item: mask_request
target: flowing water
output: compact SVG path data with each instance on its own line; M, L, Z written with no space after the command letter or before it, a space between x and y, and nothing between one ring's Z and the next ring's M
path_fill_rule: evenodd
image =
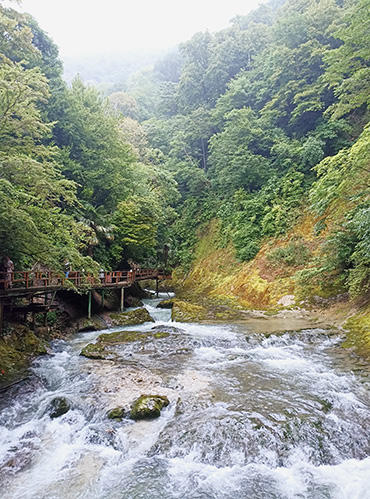
M369 372L367 367L340 348L341 337L329 331L315 329L266 335L254 332L251 325L209 325L169 323L169 311L155 309L152 302L147 307L158 323L126 328L149 332L153 326L166 326L169 333L113 347L114 360L93 360L79 356L82 347L96 338L100 332L79 333L70 341L55 341L52 355L38 359L33 366L33 377L2 395L0 402L0 498L5 499L78 499L156 499L189 498L193 499L230 498L266 499L305 498L370 499L370 413ZM167 395L171 403L156 420L135 422L128 419L118 422L107 419L107 410L120 405L128 405L142 393ZM50 419L50 401L57 396L67 397L73 408L60 418Z

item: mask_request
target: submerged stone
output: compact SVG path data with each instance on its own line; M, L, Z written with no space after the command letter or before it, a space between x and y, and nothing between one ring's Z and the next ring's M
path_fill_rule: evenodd
M49 410L49 414L52 419L58 418L59 417L66 413L71 409L71 405L69 401L64 397L56 397L51 401Z
M162 408L169 405L169 401L166 396L154 395L141 395L133 404L129 415L130 419L136 420L151 419L157 418L160 416Z
M131 325L142 324L146 322L155 322L153 318L150 315L146 308L140 308L135 310L127 312L118 313L114 313L110 314L110 318L113 326L120 326Z

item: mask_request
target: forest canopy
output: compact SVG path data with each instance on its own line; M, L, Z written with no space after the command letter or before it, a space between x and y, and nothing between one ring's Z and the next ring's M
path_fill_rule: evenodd
M0 244L2 255L11 254L18 267L25 268L37 263L60 269L67 258L77 269L126 268L129 259L147 265L163 265L168 255L171 266L189 267L200 229L216 217L220 222L220 245L232 245L240 262L254 258L265 239L280 236L296 223L307 208L317 217L316 234L324 233L328 243L310 273L315 277L335 276L338 288L357 293L370 284L370 208L368 192L369 156L368 122L369 118L370 0L271 0L246 16L236 16L227 29L214 33L198 33L150 67L139 70L102 92L76 77L69 87L62 79L62 67L55 44L30 16L0 6L0 197Z

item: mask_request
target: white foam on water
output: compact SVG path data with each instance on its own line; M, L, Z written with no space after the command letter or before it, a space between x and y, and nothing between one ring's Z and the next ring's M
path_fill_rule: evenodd
M225 358L225 353L221 353L220 351L215 348L209 347L201 347L195 350L195 354L199 359L200 360L204 362L218 362Z
M160 319L155 325L174 326L185 331L163 341L187 340L179 344L190 346L186 355L179 355L169 381L179 384L179 397L183 400L177 411L174 399L159 418L151 421L117 423L107 419L99 375L99 365L109 370L110 361L93 361L78 356L83 345L96 339L101 331L78 334L71 343L57 342L54 356L38 360L34 370L41 382L33 392L22 393L2 411L0 433L0 464L9 463L15 455L25 452L28 460L23 469L15 474L10 468L6 492L0 494L3 499L156 499L161 498L264 499L270 497L285 499L370 499L370 458L366 457L366 441L359 453L350 454L358 439L366 437L366 427L370 419L370 402L366 384L362 384L359 376L332 368L325 349L338 342L336 338L320 342L311 334L312 342L293 335L274 336L261 340L254 335L252 345L230 326L176 323ZM48 405L55 396L66 396L72 403L72 410L53 421L47 414ZM128 329L145 331L154 327L152 322L143 325L115 328L108 332ZM320 460L320 443L313 438L324 438L329 452ZM151 358L144 354L132 365L139 370L145 360L150 367ZM320 412L322 401L330 402L325 412ZM106 385L114 401L114 385ZM123 371L116 367L112 375L121 376ZM293 432L284 436L284 424ZM159 379L167 373L159 371L155 374ZM339 443L334 442L343 429ZM146 481L154 487L146 489Z
M361 461L355 460L345 460L339 464L331 466L325 465L315 467L311 464L297 458L297 462L288 468L276 468L272 473L274 477L279 483L281 491L286 499L294 499L298 497L307 497L314 487L327 492L321 496L317 491L317 497L330 497L330 499L368 499L370 496L370 457ZM315 497L311 493L308 497Z

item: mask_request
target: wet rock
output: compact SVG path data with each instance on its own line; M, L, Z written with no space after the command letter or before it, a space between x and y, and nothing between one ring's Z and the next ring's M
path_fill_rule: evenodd
M172 320L184 322L195 322L209 318L209 314L206 309L200 306L189 303L184 301L177 300L173 302L172 313Z
M49 337L51 330L51 328L47 326L43 326L45 327L36 327L35 330L35 335L39 336L38 337L42 336L47 337Z
M170 333L178 334L185 333L185 330L173 326L161 325L160 326L156 326L150 329L152 331L160 333Z
M135 310L127 312L121 313L114 313L110 314L111 322L113 326L120 326L131 325L142 324L146 322L155 322L153 318L150 315L146 308L140 308Z
M111 419L121 422L127 415L127 414L124 408L122 407L117 407L112 409L107 412L107 416L110 420Z
M129 288L126 288L126 292L125 293L126 297L132 296L138 298L142 299L145 298L150 298L151 296L150 292L149 292L145 290L140 286L138 282L134 282Z
M81 350L80 355L88 358L95 359L106 359L110 357L112 355L111 352L107 352L104 345L97 343L93 344L89 344L87 345Z
M143 307L143 303L141 299L137 297L133 296L127 296L127 297L125 300L125 306L130 307Z
M159 303L158 304L156 308L169 309L173 308L174 303L175 302L171 299L167 300L164 300Z
M0 372L0 389L8 387L15 383L19 382L27 377L28 368L32 359L36 356L47 354L47 344L44 339L39 338L31 331L27 327L19 325L13 325L11 333L0 338L0 357L1 361Z
M164 338L170 336L170 332L166 331L148 331L144 332L140 331L129 331L119 331L111 333L103 333L97 338L96 343L91 343L87 345L81 350L80 355L92 359L114 360L116 358L116 354L108 348L113 346L137 341L146 342L156 339Z
M137 420L149 419L153 419L159 417L163 408L169 405L169 401L166 396L154 395L141 395L133 404L129 415L130 419Z
M78 332L95 331L99 331L99 330L107 328L107 326L101 319L93 317L94 318L84 320L79 326L78 331Z
M97 343L104 345L108 345L110 344L115 345L132 342L139 341L150 341L152 338L157 339L167 337L171 334L167 331L150 331L145 331L147 332L139 331L120 331L112 333L105 333L101 335L97 338Z
M132 342L136 341L140 341L145 339L148 333L146 333L139 331L118 331L111 333L105 333L99 336L97 339L98 344L103 348L105 348L101 345L111 344L115 345Z
M71 409L71 405L67 398L63 397L56 397L51 401L49 409L49 414L52 419L58 418L59 417L66 413Z

